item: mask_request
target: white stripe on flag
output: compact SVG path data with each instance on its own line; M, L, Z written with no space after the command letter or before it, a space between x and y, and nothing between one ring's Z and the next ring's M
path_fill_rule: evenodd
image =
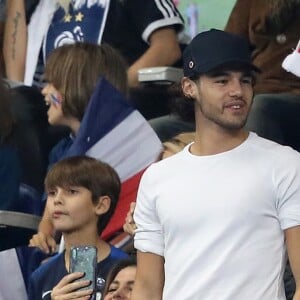
M162 145L159 139L151 127L141 114L137 111L133 111L133 112L89 149L86 153L86 155L102 160L114 167L120 176L122 182L144 169L157 159L162 150Z
M15 248L3 251L0 251L0 270L1 274L0 285L0 300L10 300L14 299L23 300L27 300L27 295L25 286L17 254Z

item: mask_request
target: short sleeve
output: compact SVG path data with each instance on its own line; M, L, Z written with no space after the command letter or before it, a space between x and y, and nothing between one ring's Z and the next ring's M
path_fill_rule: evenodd
M292 227L300 225L300 155L298 152L291 150L293 152L287 153L282 158L282 162L278 165L278 169L274 170L276 175L274 177L275 185L277 188L277 206L280 225L283 230Z
M134 214L134 220L138 228L135 233L134 242L135 248L143 252L150 252L158 255L163 256L164 252L164 242L162 232L162 227L158 215L157 216L156 203L157 197L155 191L155 183L154 185L151 178L153 175L151 171L151 166L144 174L141 180L138 192L137 199L137 203Z
M181 15L175 6L172 1L166 0L159 0L161 1L151 0L144 1L138 0L127 0L124 7L129 18L134 23L138 33L139 33L144 41L148 43L150 35L157 29L170 26L174 27L176 32L181 32L184 27L184 23L183 19Z

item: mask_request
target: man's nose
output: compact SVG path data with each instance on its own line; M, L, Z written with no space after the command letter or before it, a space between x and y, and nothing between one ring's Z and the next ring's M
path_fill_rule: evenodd
M234 96L238 97L242 95L242 88L240 80L236 79L233 79L230 84L230 85L229 89L230 88L229 92L230 96Z

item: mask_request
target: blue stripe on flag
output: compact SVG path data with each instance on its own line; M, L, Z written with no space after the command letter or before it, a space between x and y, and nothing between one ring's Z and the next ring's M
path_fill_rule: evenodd
M117 90L105 79L101 78L97 84L94 92L89 102L83 118L81 124L80 128L73 144L68 151L66 156L72 156L85 154L89 148L93 146L98 141L126 118L130 114L134 111L134 110L126 100L125 96L123 95Z

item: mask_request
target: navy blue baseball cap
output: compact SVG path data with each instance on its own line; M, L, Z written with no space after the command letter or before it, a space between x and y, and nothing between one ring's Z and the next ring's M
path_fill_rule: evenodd
M251 63L251 49L250 45L246 39L237 35L216 29L212 29L201 33L200 33L194 37L190 43L185 49L183 53L183 62L184 76L190 77L208 72L216 68L221 67L224 65L236 64L247 67L256 72L260 72L260 69Z

